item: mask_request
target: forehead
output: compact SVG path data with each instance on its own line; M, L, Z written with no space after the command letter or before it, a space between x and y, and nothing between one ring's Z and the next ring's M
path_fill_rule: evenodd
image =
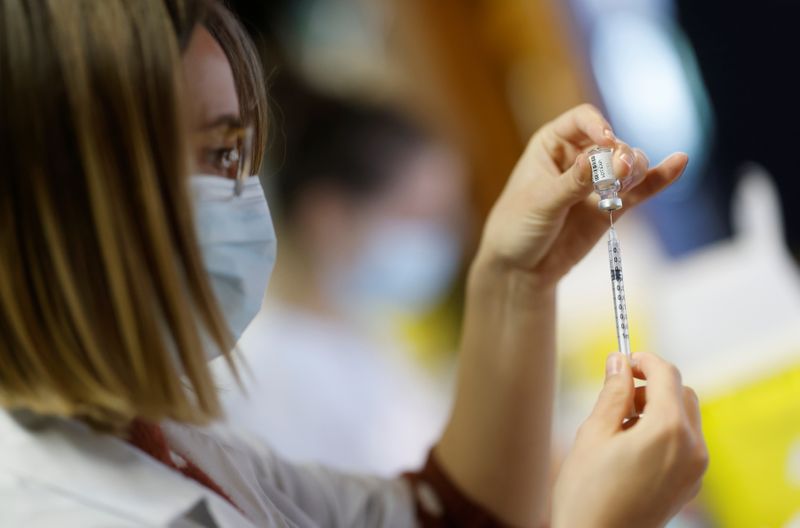
M194 127L202 127L224 116L239 116L239 106L233 74L230 64L221 46L205 28L199 26L193 32L188 45L183 55L183 67L186 84L186 98L188 105L190 125Z

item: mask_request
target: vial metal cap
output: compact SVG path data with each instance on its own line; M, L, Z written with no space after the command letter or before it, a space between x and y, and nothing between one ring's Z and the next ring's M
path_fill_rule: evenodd
M615 197L601 199L598 203L598 208L603 211L608 212L615 211L622 208L623 203L620 197L614 196Z

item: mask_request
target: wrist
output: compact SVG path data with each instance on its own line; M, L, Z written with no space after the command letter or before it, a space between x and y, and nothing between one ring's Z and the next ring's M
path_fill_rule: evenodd
M541 306L540 301L550 301L555 302L555 294L557 282L546 280L532 271L511 265L501 258L486 250L479 250L470 266L467 281L468 296L478 296L482 298L493 297L502 297L505 302L511 302L516 308L533 307L532 301L537 300L535 304Z
M554 512L552 516L549 528L572 528L576 527L589 528L616 528L627 524L616 524L612 522L601 521L589 515L588 518L580 513L580 510L586 509L585 505L580 508L576 513L574 505L569 509L577 514L560 515Z

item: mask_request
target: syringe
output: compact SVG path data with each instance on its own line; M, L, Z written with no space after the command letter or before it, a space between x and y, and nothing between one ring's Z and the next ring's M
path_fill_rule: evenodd
M610 225L608 243L608 250L616 328L619 350L630 360L631 353L629 335L629 325L623 280L622 261L620 244L613 223L613 211L620 209L623 205L622 199L618 196L621 186L614 173L612 159L613 152L611 148L597 147L588 152L594 189L600 197L598 208L602 211L608 212L610 217Z
M620 243L615 230L612 216L608 240L608 251L614 309L616 324L616 328L619 350L630 360L631 353L629 333L629 323L627 311L624 284L623 279L622 260Z

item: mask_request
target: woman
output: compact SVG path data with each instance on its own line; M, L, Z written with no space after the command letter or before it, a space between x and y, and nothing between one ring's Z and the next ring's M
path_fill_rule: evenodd
M0 526L389 526L436 525L533 525L545 518L552 387L554 294L557 281L602 235L605 220L594 211L584 149L592 144L616 145L618 172L626 176L627 203L637 204L675 179L687 163L680 154L649 170L645 156L614 140L609 126L596 110L587 106L568 112L536 133L491 215L470 274L459 384L454 412L425 469L397 480L347 476L320 468L286 465L267 449L210 424L220 413L205 359L227 353L252 310L245 287L266 282L258 273L274 256L274 242L261 189L232 150L216 158L221 175L188 178L186 149L182 114L177 43L161 0L4 0L0 5L0 146L7 172L0 182L0 403ZM638 354L633 372L648 379L647 393L634 394L631 369L618 353L609 357L607 382L560 475L553 501L553 526L659 526L694 493L706 461L696 401L674 368L652 355ZM647 414L626 431L621 424L634 402ZM211 46L209 33L198 26L187 46ZM239 145L247 144L247 128L232 133ZM191 87L191 62L186 62L186 84Z

